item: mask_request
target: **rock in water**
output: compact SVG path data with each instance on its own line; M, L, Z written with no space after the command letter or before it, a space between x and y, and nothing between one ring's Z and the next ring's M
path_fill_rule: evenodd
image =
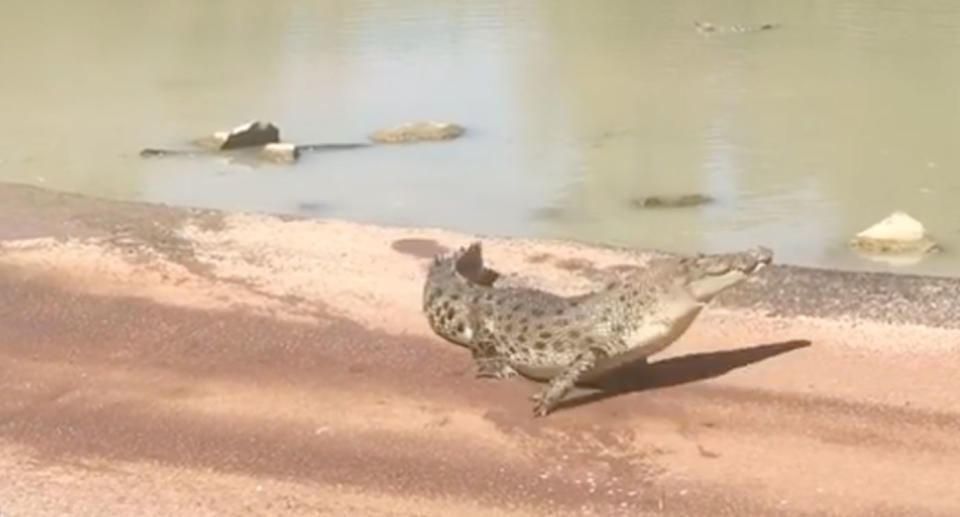
M214 150L226 150L262 146L280 141L279 129L271 123L265 123L258 121L251 121L245 124L238 126L228 131L218 131L207 137L199 139L195 143L203 147Z
M263 123L259 121L253 121L237 127L233 129L227 134L225 139L219 149L223 150L258 146L280 142L279 129L271 123Z
M875 254L922 254L939 250L939 245L929 237L925 228L919 221L902 211L896 211L883 220L857 234L851 242L852 247L863 252Z
M465 132L465 127L452 123L429 121L407 123L392 127L380 129L370 135L370 140L379 143L404 143L420 141L433 141L454 139L460 136Z

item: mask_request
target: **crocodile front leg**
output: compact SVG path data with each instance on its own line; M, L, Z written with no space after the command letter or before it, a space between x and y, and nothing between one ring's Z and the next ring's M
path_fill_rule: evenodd
M595 366L598 360L606 356L604 351L597 349L588 349L580 354L565 370L553 378L547 388L534 397L535 402L534 411L535 416L540 417L546 416L574 386L580 377Z
M495 336L485 328L481 327L474 338L474 345L471 349L474 360L477 366L476 378L488 378L503 379L516 376L518 373L510 364L506 358L498 352L497 341Z
M489 357L474 357L477 367L476 377L481 378L487 378L504 379L514 377L519 374L509 363L506 359L500 356L493 356Z

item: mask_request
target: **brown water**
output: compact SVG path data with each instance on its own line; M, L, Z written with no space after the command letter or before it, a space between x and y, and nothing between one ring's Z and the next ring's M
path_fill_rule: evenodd
M7 2L0 20L2 79L0 83L0 178L103 196L222 208L294 213L396 224L437 226L490 234L548 236L687 252L725 250L761 243L774 247L780 261L851 268L884 268L851 255L844 244L852 234L900 208L923 221L948 251L903 271L960 272L960 31L960 3L951 0L902 2L858 0L641 2L636 0L578 1L449 0L287 1L223 0L144 3L101 1L83 2ZM307 155L295 166L258 166L215 159L140 159L142 147L180 147L187 139L254 118L275 121L287 138L299 142L361 142L372 129L409 120L434 119L462 122L470 132L457 141ZM674 210L637 210L627 203L632 196L689 193L715 196L712 205ZM782 29L751 34L700 34L692 28L694 19L723 24L782 23Z

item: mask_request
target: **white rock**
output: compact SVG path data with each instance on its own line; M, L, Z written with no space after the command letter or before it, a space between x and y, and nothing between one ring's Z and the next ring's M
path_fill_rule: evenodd
M260 153L261 157L268 161L276 163L287 164L296 162L300 154L300 150L295 144L289 143L269 143L262 147Z
M938 245L928 235L922 223L902 211L896 211L883 220L857 234L851 243L854 248L867 253L874 253L921 254L938 250Z

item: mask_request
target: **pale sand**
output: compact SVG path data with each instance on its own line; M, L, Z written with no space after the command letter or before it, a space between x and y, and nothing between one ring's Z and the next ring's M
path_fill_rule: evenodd
M610 380L605 392L584 391L547 419L532 419L528 396L541 386L521 379L498 382L475 379L468 353L433 336L419 312L423 272L432 253L466 244L477 238L440 230L387 228L349 223L177 209L88 199L7 185L0 188L0 425L0 516L101 515L960 515L960 399L957 395L959 280L772 267L717 301L682 339L651 364ZM641 267L650 254L558 242L482 238L489 263L516 281L570 293L586 290L620 267Z

